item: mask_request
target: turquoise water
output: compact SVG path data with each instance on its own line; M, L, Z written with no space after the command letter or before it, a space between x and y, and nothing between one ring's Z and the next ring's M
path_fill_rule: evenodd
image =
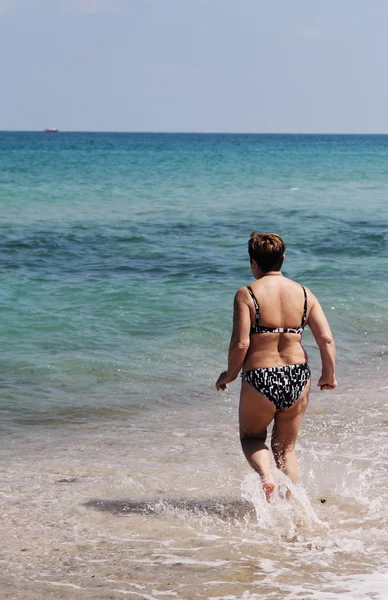
M76 419L91 419L115 409L125 411L154 404L161 407L175 401L195 402L196 394L204 393L225 362L234 290L251 280L246 245L251 230L280 232L288 245L285 273L310 287L318 296L327 313L338 343L340 369L346 374L367 367L368 362L384 354L388 326L387 307L388 136L221 135L145 134L9 133L0 133L1 286L2 396L2 428Z
M387 597L386 506L388 440L386 433L388 298L388 136L354 136L13 133L0 132L0 275L1 344L0 409L2 547L0 596L32 600L44 600L59 592L62 598L92 600L117 597L237 600L317 598L383 599ZM252 280L246 246L251 230L280 232L287 244L285 274L310 287L319 298L332 326L338 349L338 389L323 393L315 388L320 372L319 356L308 329L303 336L313 374L310 402L296 446L302 475L290 502L278 497L269 505L240 449L237 424L238 382L231 384L226 393L217 393L213 383L225 367L235 290ZM275 469L276 483L291 486Z

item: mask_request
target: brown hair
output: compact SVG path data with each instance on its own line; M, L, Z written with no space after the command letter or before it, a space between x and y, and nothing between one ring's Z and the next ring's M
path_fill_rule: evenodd
M251 261L253 259L264 272L273 271L279 271L283 263L286 246L282 238L278 235L274 233L268 233L260 234L252 231L248 244L248 250Z

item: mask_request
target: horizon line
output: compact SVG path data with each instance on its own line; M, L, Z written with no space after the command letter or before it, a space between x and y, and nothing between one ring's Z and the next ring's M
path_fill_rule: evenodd
M160 134L167 135L264 135L272 136L279 135L287 135L294 136L298 135L305 136L324 135L333 136L337 135L358 136L368 136L372 135L379 136L387 136L388 132L326 132L267 132L221 131L187 131L181 130L177 131L157 130L130 130L126 131L122 130L86 130L58 129L54 132L49 132L44 129L0 129L0 133L95 133L100 134L104 133L111 134L139 134L156 135Z

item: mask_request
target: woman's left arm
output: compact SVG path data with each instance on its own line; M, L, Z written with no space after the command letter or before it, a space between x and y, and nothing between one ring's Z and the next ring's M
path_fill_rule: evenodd
M249 305L247 304L248 294L246 288L240 288L235 295L234 304L233 327L228 356L228 367L227 371L221 373L216 383L217 390L225 390L227 384L235 380L243 365L250 343L250 337L249 337L251 322Z

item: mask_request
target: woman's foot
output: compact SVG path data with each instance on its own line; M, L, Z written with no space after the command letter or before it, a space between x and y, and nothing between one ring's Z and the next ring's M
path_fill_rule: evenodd
M278 494L279 492L279 497L284 500L291 500L292 497L292 493L290 489L284 485L282 485L279 489Z
M273 481L271 476L271 478L263 478L262 480L263 488L266 498L267 502L270 503L271 499L272 496L275 489L275 485Z

